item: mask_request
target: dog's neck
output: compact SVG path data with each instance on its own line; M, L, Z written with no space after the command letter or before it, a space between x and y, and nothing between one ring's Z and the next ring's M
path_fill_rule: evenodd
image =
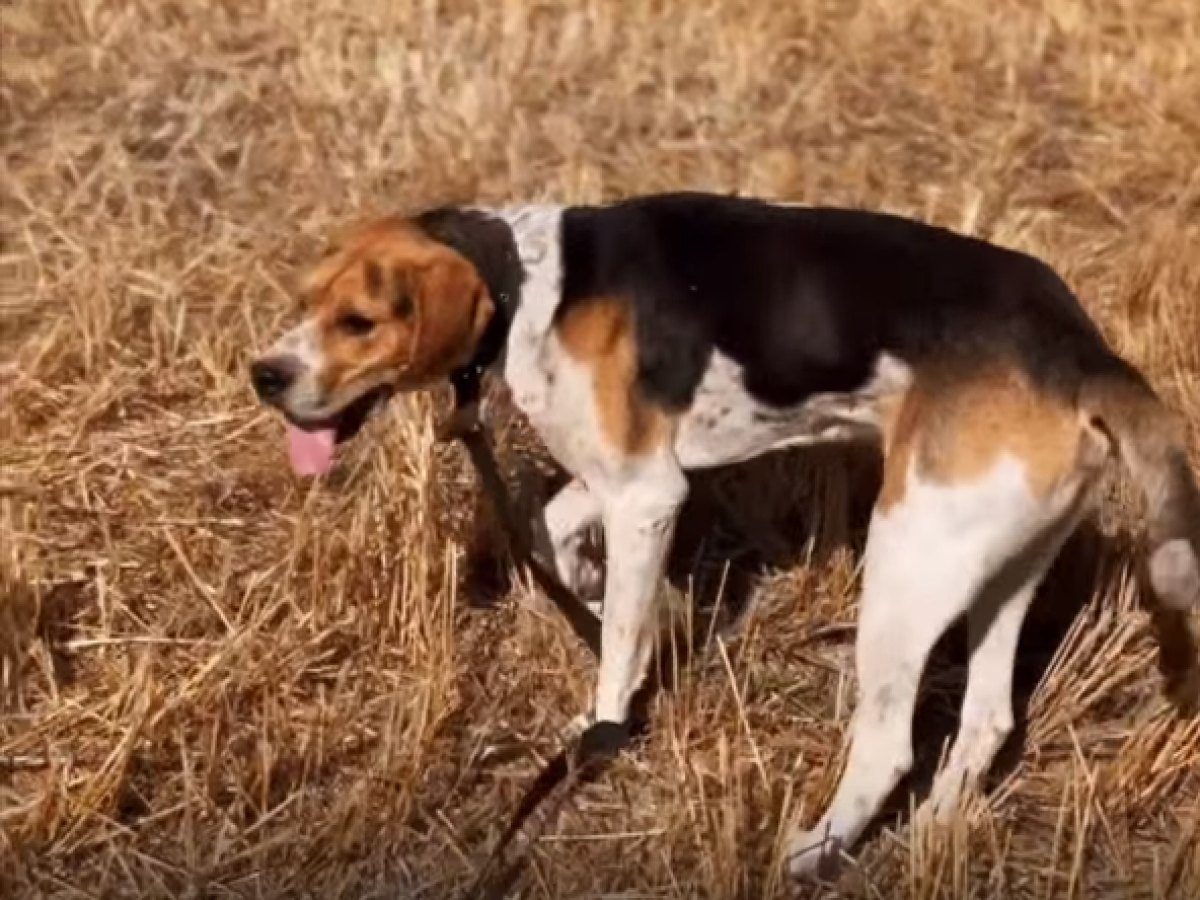
M560 282L558 267L560 206L524 205L496 209L448 206L429 210L415 217L418 224L428 235L458 251L476 268L495 305L495 310L469 361L450 376L461 401L477 398L480 380L486 373L502 367L511 329L519 308L532 301L536 319L541 307L555 305ZM554 297L546 296L548 289Z
M486 287L495 308L468 362L450 377L456 384L465 379L478 380L499 361L503 354L509 328L519 302L524 273L513 231L507 223L483 210L458 207L441 207L424 212L416 217L417 224L429 236L457 251L471 263Z
M523 272L520 296L520 315L516 324L524 337L535 340L543 336L550 327L561 298L564 270L564 249L562 243L562 221L566 207L547 204L504 207L491 213L506 222L512 231L517 248Z

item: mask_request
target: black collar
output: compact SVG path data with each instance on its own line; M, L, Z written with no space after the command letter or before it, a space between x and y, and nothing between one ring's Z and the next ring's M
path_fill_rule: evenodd
M462 408L477 401L480 397L482 377L503 357L512 321L520 302L521 286L525 276L513 230L503 219L482 210L457 207L440 207L416 216L416 222L429 236L453 248L472 263L488 290L495 308L471 359L449 375L455 394L457 407Z
M471 359L463 366L450 373L450 381L454 390L456 408L462 409L478 401L481 394L483 377L503 356L519 296L493 295L495 309Z

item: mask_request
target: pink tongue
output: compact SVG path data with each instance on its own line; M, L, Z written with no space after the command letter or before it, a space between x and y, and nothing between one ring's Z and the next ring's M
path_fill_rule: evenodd
M295 427L289 423L287 427L287 446L289 459L294 472L299 475L319 475L328 472L331 467L335 443L335 432L331 428L313 431L304 431Z

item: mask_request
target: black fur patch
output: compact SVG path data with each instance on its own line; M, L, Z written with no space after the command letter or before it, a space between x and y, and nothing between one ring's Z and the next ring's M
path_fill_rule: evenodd
M512 229L506 222L483 211L456 207L442 207L423 212L415 217L416 224L430 237L454 249L472 263L487 288L497 308L483 335L470 368L486 369L502 357L510 325L520 299L520 291L524 273Z
M907 218L864 211L774 206L757 200L693 193L645 196L607 206L568 208L563 219L564 294L556 316L594 297L624 296L632 302L639 358L638 385L648 399L675 411L688 407L715 350L742 366L746 389L763 404L792 407L817 392L852 392L870 379L881 351L914 365L930 358L971 363L1013 358L1045 389L1073 396L1082 374L1111 357L1100 334L1069 289L1048 266L1029 256Z

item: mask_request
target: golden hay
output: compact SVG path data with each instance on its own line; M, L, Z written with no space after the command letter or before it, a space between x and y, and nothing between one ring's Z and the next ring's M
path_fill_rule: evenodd
M80 897L453 897L469 879L562 725L588 702L593 666L561 624L501 582L502 602L485 609L489 530L473 526L474 486L459 450L433 446L428 399L400 402L345 455L339 475L312 487L286 473L279 423L253 403L244 372L249 353L285 320L290 267L342 216L450 199L588 201L657 189L702 188L907 212L1040 254L1066 274L1119 350L1144 366L1165 397L1197 420L1200 394L1200 20L1194 0L860 0L637 2L289 0L7 0L1 5L3 157L0 539L0 895ZM814 818L835 780L853 687L849 645L854 617L855 558L874 474L870 462L824 451L783 456L701 480L677 556L706 602L755 603L741 624L657 704L654 735L550 825L523 886L527 897L783 897L778 854L789 821ZM1075 543L1035 611L1021 665L1023 694L1033 693L1020 764L955 835L918 835L890 819L867 841L839 887L846 897L1194 897L1200 895L1200 723L1171 709L1126 551L1127 492L1117 482L1104 522ZM919 729L924 765L936 765L964 654L951 640ZM506 464L532 443L516 422L507 432Z

